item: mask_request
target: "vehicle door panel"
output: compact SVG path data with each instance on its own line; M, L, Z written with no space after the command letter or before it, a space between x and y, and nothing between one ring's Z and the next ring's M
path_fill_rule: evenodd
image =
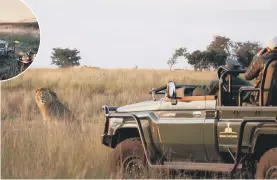
M205 155L205 149L203 141L203 127L205 119L205 101L178 102L178 105L172 105L171 102L163 101L161 104L159 117L160 123L160 127L165 133L161 134L162 140L162 144L166 147L168 152L171 159L182 160L202 161L206 158Z

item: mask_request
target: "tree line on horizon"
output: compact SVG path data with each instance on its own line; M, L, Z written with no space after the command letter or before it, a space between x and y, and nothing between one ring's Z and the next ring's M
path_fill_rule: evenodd
M236 42L227 37L216 35L213 39L204 50L196 50L192 52L188 52L186 47L182 47L175 49L171 57L167 61L170 71L174 65L178 63L179 58L183 58L193 67L195 71L200 70L209 70L212 68L217 68L220 66L225 64L226 60L231 59L237 60L241 63L243 67L248 67L253 59L255 55L262 47L261 43L256 41ZM51 65L55 65L61 68L63 68L75 66L79 66L81 58L79 54L81 52L75 48L74 49L64 48L53 48L51 59L52 59Z
M192 52L188 52L186 47L181 47L175 50L171 57L167 61L170 71L174 65L178 63L178 58L182 57L193 67L195 71L200 70L209 70L212 68L217 68L222 65L225 65L226 60L232 59L240 62L243 67L248 67L253 59L253 58L262 47L261 43L256 41L236 42L227 37L218 35L213 38L211 43L203 50L196 50Z

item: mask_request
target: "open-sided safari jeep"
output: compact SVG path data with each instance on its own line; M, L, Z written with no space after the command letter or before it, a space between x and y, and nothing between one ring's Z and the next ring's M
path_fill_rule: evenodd
M32 63L38 50L38 48L33 48L28 51L29 52L18 51L18 49L16 49L16 44L18 44L21 42L17 41L9 42L2 40L0 40L0 66L1 64L0 73L0 80L5 80L14 77L28 68Z
M277 60L269 60L265 66L265 72L262 81L261 87L246 86L246 87L232 85L232 78L245 72L245 70L230 70L224 67L218 68L219 86L219 90L216 96L211 95L207 96L192 96L193 90L199 86L195 85L176 85L171 80L167 85L149 92L152 94L165 94L164 98L157 100L147 101L119 107L113 106L103 106L105 114L105 125L101 143L114 149L111 155L110 164L110 175L120 175L120 177L132 178L139 177L137 178L147 177L149 169L169 169L181 171L198 171L221 172L226 173L233 177L239 172L243 172L247 171L247 175L255 175L256 178L277 178L277 97L277 93L276 88L277 84L276 65ZM249 106L242 105L247 102L252 91L259 91L259 104Z
M33 60L38 50L38 48L33 48L28 51L29 52L23 53L22 51L20 52L16 52L16 45L20 43L19 41L7 42L9 41L0 40L0 58L10 59L8 58L14 59L18 59L20 62L25 63L27 60L28 62Z
M0 59L1 57L6 58L8 58L13 55L15 54L15 46L18 42L19 41L9 42L2 40L0 40Z

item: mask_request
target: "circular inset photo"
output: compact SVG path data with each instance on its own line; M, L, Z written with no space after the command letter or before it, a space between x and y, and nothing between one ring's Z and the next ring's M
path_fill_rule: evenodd
M40 42L40 32L39 25L34 14L31 10L26 3L20 0L1 0L0 11L1 11L0 22L0 80L3 81L9 80L23 73L32 63L34 61L39 48Z

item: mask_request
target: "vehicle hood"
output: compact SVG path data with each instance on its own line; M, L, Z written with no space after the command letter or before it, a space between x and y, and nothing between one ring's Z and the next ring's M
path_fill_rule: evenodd
M160 108L161 100L154 101L152 100L150 101L146 101L132 104L119 107L116 111L119 112L123 113L124 112L130 112L147 111L152 111L159 110Z

